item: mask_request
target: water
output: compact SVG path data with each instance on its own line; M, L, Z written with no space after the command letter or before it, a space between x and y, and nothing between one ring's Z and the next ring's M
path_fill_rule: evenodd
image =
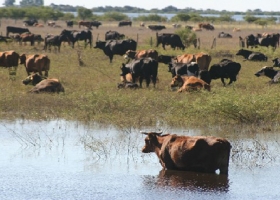
M147 16L154 13L152 13L122 13L128 16L131 19L138 17L142 15ZM261 18L276 17L277 19L276 23L277 22L280 22L280 15L252 15L255 17ZM167 13L155 13L157 15L162 16L160 17L165 17L169 20L177 14ZM245 15L232 15L232 18L236 21L244 21L243 17L245 17ZM220 17L220 15L218 14L201 14L201 16L206 17ZM101 12L93 12L93 14L98 15L102 15L105 13ZM69 12L75 15L73 16L77 16L77 12Z
M137 200L148 199L263 199L280 199L280 175L279 171L280 161L279 152L280 146L279 141L280 137L279 133L263 133L245 134L244 130L234 129L227 137L233 146L231 156L228 176L188 172L162 171L155 154L141 154L141 149L144 144L144 136L132 128L127 128L123 130L119 130L112 126L106 127L95 124L89 124L85 125L81 123L61 120L47 121L0 121L0 200L63 199L133 199ZM164 128L168 131L186 135L209 134L209 132L205 133L201 130L188 130Z

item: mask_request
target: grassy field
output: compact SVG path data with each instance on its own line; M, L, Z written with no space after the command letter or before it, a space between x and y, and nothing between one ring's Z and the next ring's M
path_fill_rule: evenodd
M21 83L27 75L23 65L19 66L15 81L9 80L8 69L0 68L0 101L0 119L14 119L19 118L45 120L56 118L64 118L70 120L78 120L88 122L93 121L120 126L151 126L163 124L172 126L193 127L234 124L251 124L271 126L277 125L280 120L279 111L280 106L278 101L279 97L279 84L269 85L267 77L255 78L254 73L264 66L271 66L273 58L280 56L279 47L275 52L270 48L261 47L255 50L260 51L268 56L268 62L256 62L244 61L243 58L235 55L239 48L239 36L243 37L251 33L261 33L266 32L277 33L280 28L279 24L269 26L263 29L259 26L242 23L217 24L214 31L208 31L196 32L201 42L200 49L187 48L183 51L179 50L173 50L168 46L166 52L161 47L155 48L155 32L143 27L136 23L131 27L117 27L117 22L103 22L102 27L92 29L94 44L97 38L104 41L104 33L109 30L115 30L138 41L138 49L156 49L160 54L175 55L186 53L206 52L212 56L211 65L224 58L228 58L240 63L242 67L236 83L224 88L220 80L212 80L212 92L203 91L190 93L177 93L170 89L171 75L167 70L167 65L159 64L159 82L156 87L144 88L137 90L131 90L117 89L117 84L120 80L120 67L124 60L121 56L114 56L113 63L109 64L109 58L99 49L83 48L83 42L79 42L80 46L73 49L67 44L61 46L61 53L44 51L43 44L32 46L30 44L20 45L16 43L0 43L0 51L14 50L20 54L24 53L28 54L41 53L48 55L51 60L51 68L48 77L60 79L65 89L65 94L30 94L26 92L33 86L26 86ZM50 28L46 24L44 28L29 27L32 33L42 34L43 38L47 33L58 34L63 30L59 28ZM2 21L0 29L1 34L6 35L6 26L22 26L22 20L15 21L7 19ZM233 35L233 39L217 39L215 48L211 49L213 39L222 31L227 32ZM166 24L167 29L160 32L172 33L176 30L170 24ZM84 66L79 66L77 51L80 50ZM240 28L242 32L231 32L234 27ZM57 23L66 29L65 22L61 21ZM152 37L153 46L149 46ZM75 25L73 29L80 29Z

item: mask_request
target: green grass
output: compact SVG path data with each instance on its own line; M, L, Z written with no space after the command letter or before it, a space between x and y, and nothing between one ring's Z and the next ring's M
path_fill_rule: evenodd
M61 53L47 52L42 51L42 45L33 47L15 44L1 44L0 51L12 49L19 53L46 53L51 60L51 68L48 76L60 79L65 89L65 94L31 94L26 92L33 86L25 86L20 82L27 76L23 65L19 66L15 81L9 80L8 69L0 68L0 119L15 119L19 118L47 120L57 118L63 118L69 120L77 120L87 122L92 121L124 127L127 125L136 127L145 126L165 125L187 127L198 127L233 124L265 124L269 126L280 122L279 111L279 84L269 85L267 77L255 77L254 73L264 66L272 64L271 59L277 57L280 52L279 48L274 52L269 48L262 48L256 49L266 54L270 59L266 62L255 62L243 61L243 58L235 55L239 48L238 43L238 34L247 35L251 30L234 35L234 39L218 39L216 48L210 49L214 37L219 32L225 30L221 28L212 32L203 31L199 36L201 40L201 49L187 48L184 52L179 50L174 51L169 48L165 52L162 47L154 48L161 54L177 55L185 53L208 52L212 57L211 65L218 62L227 54L232 55L230 58L240 63L242 67L236 83L230 86L223 87L220 80L213 80L211 84L212 88L211 92L203 91L188 93L178 93L170 89L171 76L166 65L159 64L159 82L156 87L144 88L136 90L122 89L117 89L117 84L120 80L120 67L124 59L119 55L114 56L113 63L109 64L109 59L100 49L81 49L82 61L86 64L80 68L78 61L77 48L73 49L66 45L61 47ZM140 39L138 49L149 49L150 38L155 34L148 30L140 30ZM133 29L127 28L117 30L134 36L135 32L139 31L139 26ZM93 34L107 30L108 28L93 30ZM255 32L261 32L257 28ZM174 30L170 28L169 32ZM145 31L144 35L141 31Z

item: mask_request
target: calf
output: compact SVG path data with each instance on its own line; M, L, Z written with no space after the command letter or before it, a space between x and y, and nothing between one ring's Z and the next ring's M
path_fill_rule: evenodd
M268 67L266 66L262 68L262 69L255 73L255 76L259 77L262 76L266 76L270 78L271 79L270 83L279 83L280 73L280 71L274 70L273 67Z
M171 72L172 76L173 77L177 75L182 75L195 76L197 77L199 72L199 68L197 63L193 62L188 64L186 63L169 63L169 72Z
M202 88L206 89L206 90L210 91L211 89L210 85L205 82L202 80L196 77L192 76L185 76L175 75L177 76L173 77L171 84L171 88L176 87L180 87L178 91L179 92L188 91L188 92L196 90L196 91L201 89Z
M125 58L136 59L138 59L148 57L152 58L156 60L158 59L158 52L156 50L150 49L148 50L137 50L139 51L128 50L125 54Z
M145 144L141 151L145 153L155 152L163 168L169 170L175 170L192 171L208 173L215 173L218 169L220 174L224 174L227 175L228 173L231 145L226 139L217 137L209 136L179 136L175 134L167 134L161 136L162 132L142 132L140 133L147 135L145 139Z

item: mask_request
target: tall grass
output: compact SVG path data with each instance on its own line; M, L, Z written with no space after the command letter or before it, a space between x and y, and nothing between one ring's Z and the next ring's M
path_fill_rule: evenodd
M144 88L136 90L117 89L117 84L120 80L120 67L124 60L121 56L114 56L113 63L109 64L109 59L101 50L80 48L80 60L77 57L77 47L73 49L67 45L61 46L61 53L43 51L43 44L31 48L29 44L21 46L15 43L0 44L0 51L12 49L19 53L45 53L51 58L51 68L48 76L60 79L65 89L65 94L31 94L26 92L33 86L26 86L20 83L27 76L24 67L19 65L15 81L9 80L8 70L0 67L0 118L14 119L18 118L35 119L43 119L64 118L69 120L94 121L123 127L127 126L150 126L163 124L167 125L188 127L189 126L201 127L206 125L245 124L273 124L279 122L279 84L269 85L266 77L255 77L254 73L266 65L271 66L271 59L279 55L280 50L273 51L269 48L263 48L256 49L266 54L270 59L266 62L256 62L244 61L243 58L235 55L239 48L238 35L243 36L257 32L277 32L276 27L272 26L269 30L251 29L244 28L241 33L233 33L233 39L218 39L215 49L210 49L213 39L221 31L230 32L232 27L227 28L219 27L214 31L204 31L197 33L201 41L201 49L195 49L191 47L183 51L169 48L165 51L160 47L149 47L150 37L155 41L155 33L145 28L141 28L137 26L120 28L114 25L104 23L101 27L92 31L95 39L99 33L99 39L103 40L104 33L109 29L118 31L134 39L138 33L138 49L155 48L160 54L177 55L185 53L206 52L212 55L211 65L226 57L241 63L242 67L236 83L230 86L223 87L220 80L213 80L211 84L212 88L211 92L203 91L188 93L176 93L170 89L171 75L167 70L167 65L159 64L159 82L156 87ZM30 28L32 32L44 34L46 32L59 34L62 30L47 28L41 29ZM1 31L5 33L5 25L2 21ZM164 32L175 32L171 27ZM80 67L81 60L85 64ZM84 44L79 42L81 46Z

